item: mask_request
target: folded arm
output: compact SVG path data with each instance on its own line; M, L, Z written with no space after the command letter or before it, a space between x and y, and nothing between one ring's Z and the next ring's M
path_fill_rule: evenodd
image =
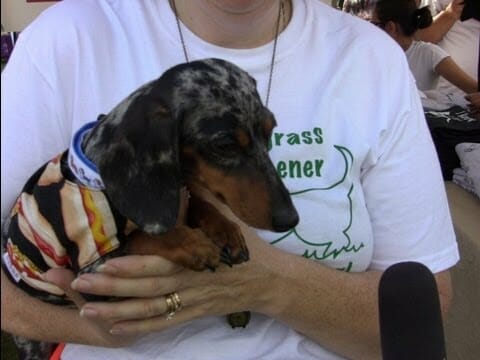
M186 270L167 276L163 273L164 259L152 256L134 256L114 259L109 262L104 274L82 275L76 285L77 289L102 294L114 294L118 296L133 295L137 298L115 303L87 303L83 308L86 315L114 324L111 329L118 335L136 334L163 329L199 317L211 315L221 315L246 310L262 313L282 321L327 348L349 358L362 359L380 358L377 290L381 272L348 273L328 268L314 261L276 249L257 237L251 230L244 228L252 256L250 262L230 268L223 267L214 272L194 272ZM164 295L174 291L182 298L183 309L171 320L167 321L165 316L166 308ZM447 270L436 275L444 313L449 306L451 294L450 278Z

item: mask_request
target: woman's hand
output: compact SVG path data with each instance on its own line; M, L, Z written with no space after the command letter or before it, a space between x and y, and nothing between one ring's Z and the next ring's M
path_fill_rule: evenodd
M472 93L465 96L466 100L469 102L468 106L471 114L473 116L477 119L480 120L480 92L474 92L476 93Z
M111 302L92 302L82 304L80 314L84 317L109 326L111 334L133 334L161 330L182 322L209 315L220 315L247 310L264 311L263 306L271 302L269 289L275 285L274 277L263 264L259 260L262 253L273 250L270 246L254 236L249 241L255 255L249 262L231 267L222 266L215 271L197 272L182 268L158 256L144 256L132 255L109 260L99 269L100 273L92 274L83 274L73 281L72 286L76 291L124 298L123 300ZM167 320L167 309L166 296L174 292L178 294L182 307L171 319Z
M86 327L93 338L92 343L108 347L117 347L126 346L132 343L136 338L132 336L113 336L109 331L113 323L99 318L93 319L83 316L84 324L86 321ZM45 280L46 280L58 286L64 290L66 294L74 303L80 309L84 306L85 302L84 298L80 294L80 293L72 289L70 285L75 278L73 272L67 269L57 268L59 269L51 269L44 274ZM81 311L79 316L82 316Z
M463 11L465 4L464 0L452 0L447 6L444 11L446 13L450 16L456 20L459 20Z

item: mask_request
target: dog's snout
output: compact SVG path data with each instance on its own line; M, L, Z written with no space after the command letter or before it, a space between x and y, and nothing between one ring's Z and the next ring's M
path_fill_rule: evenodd
M284 232L296 226L299 221L299 217L297 212L294 207L289 207L285 208L282 208L278 210L273 214L272 219L272 226L274 231L279 232Z

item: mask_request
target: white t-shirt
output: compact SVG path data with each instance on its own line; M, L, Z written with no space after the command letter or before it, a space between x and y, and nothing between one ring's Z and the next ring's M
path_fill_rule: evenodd
M480 37L480 21L472 18L465 21L456 21L455 23L445 35L438 45L445 50L460 67L472 78L477 79L478 72ZM441 78L437 87L442 93L464 94L464 92L443 78ZM443 11L452 0L432 0L435 7L436 12Z
M413 41L409 48L405 51L409 66L416 81L417 88L422 91L435 89L438 83L440 76L436 71L435 68L441 61L449 56L442 48L434 44L421 41Z
M293 232L282 234L261 232L265 239L286 250L344 271L382 270L396 262L410 260L424 262L434 273L454 266L459 257L439 165L425 121L417 92L402 50L382 31L364 21L336 10L316 0L294 0L293 18L279 38L269 105L279 125L273 130L271 156L292 195L300 215L300 222ZM160 75L166 68L185 61L175 19L167 1L66 0L49 8L22 35L2 77L2 109L2 173L10 176L2 178L2 218L32 171L68 146L72 131L107 111L138 86ZM251 359L342 359L279 321L253 313L251 323L244 329L231 329L223 317L206 317L165 331L144 336L134 345L120 350L78 345L66 345L62 359ZM249 50L227 49L206 43L184 27L185 42L190 59L217 57L229 60L244 68L257 79L260 96L265 97L273 43Z

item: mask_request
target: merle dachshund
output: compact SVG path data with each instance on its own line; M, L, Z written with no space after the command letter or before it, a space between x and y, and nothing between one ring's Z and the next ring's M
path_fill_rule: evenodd
M137 89L108 114L103 115L84 132L74 137L76 142L66 151L39 169L26 184L2 233L3 266L10 279L17 285L32 295L56 304L71 305L62 290L42 280L42 273L53 267L68 267L76 273L92 272L107 259L124 254L158 254L193 270L215 269L220 263L237 264L248 260L249 253L239 227L225 217L211 204L200 197L205 190L227 205L233 213L250 226L284 232L298 224L298 216L287 190L278 175L268 155L268 140L276 123L273 115L261 102L254 79L235 65L219 59L207 59L178 65L168 70L159 78ZM21 355L29 359L44 359L51 348L49 344L16 338ZM190 191L186 225L176 224L183 187ZM87 164L84 170L71 154L79 149ZM99 177L92 182L85 170L92 169ZM147 235L130 236L140 232Z

